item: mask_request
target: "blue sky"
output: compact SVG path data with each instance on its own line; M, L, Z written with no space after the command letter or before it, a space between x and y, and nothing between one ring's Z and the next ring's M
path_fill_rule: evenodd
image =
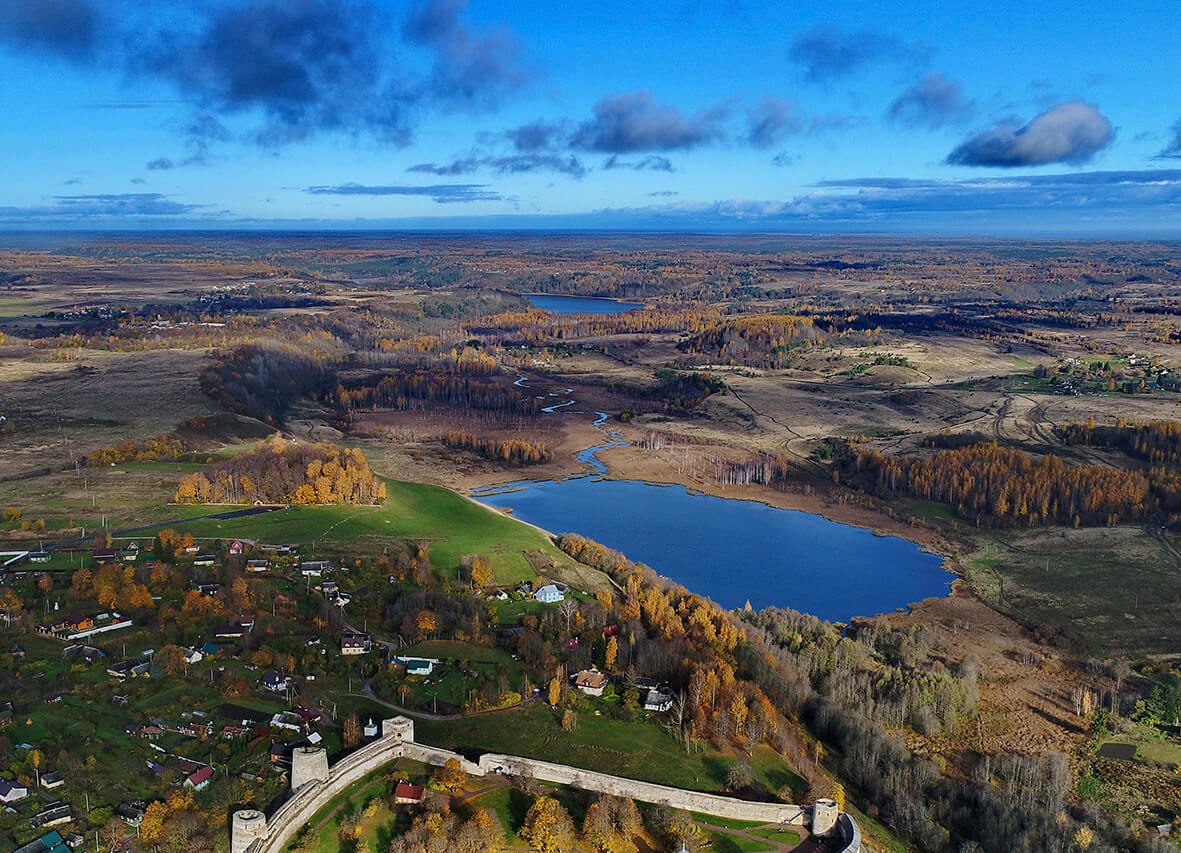
M570 3L344 0L4 0L0 5L0 228L492 227L1181 236L1181 9L1175 0L1117 4L1093 2L897 2L759 3L740 0Z

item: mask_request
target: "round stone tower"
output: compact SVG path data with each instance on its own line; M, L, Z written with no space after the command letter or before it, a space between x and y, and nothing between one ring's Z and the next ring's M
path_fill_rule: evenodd
M839 814L838 804L832 799L823 798L816 800L813 806L811 831L813 835L820 836L825 835L835 827Z
M236 812L232 816L230 853L245 853L253 842L265 838L267 834L267 821L265 815L260 811L253 809L244 809Z
M292 754L291 781L291 791L297 791L305 785L314 781L327 781L329 776L329 768L326 750L321 747L313 747L306 746L295 748Z

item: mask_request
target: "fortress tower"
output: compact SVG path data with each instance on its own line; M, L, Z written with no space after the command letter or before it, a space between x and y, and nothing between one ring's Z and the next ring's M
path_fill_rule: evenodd
M813 835L822 836L828 833L835 827L839 814L838 804L834 800L824 798L816 800L813 806L811 831Z
M412 719L404 716L397 717L383 720L382 725L382 736L387 737L396 736L401 742L408 743L414 743L414 723Z
M305 747L298 747L293 751L290 781L292 792L297 791L305 785L314 781L326 782L329 777L329 768L326 750L321 747Z
M267 820L263 813L254 809L245 809L235 812L232 817L230 853L245 853L254 841L265 838L267 834Z

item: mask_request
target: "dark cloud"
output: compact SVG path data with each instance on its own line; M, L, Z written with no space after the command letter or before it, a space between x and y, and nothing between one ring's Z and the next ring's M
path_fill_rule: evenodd
M170 170L176 168L176 164L172 159L165 157L160 157L151 161L146 164L146 168L153 171L164 170Z
M1181 158L1181 118L1170 128L1173 134L1171 140L1157 156L1160 158Z
M81 184L82 182L81 178L76 177L64 180L63 184L68 186Z
M679 196L679 192L670 190L649 192L649 197L674 197Z
M966 120L972 113L974 104L964 96L962 85L940 73L932 72L903 91L890 105L886 114L889 119L913 127L939 128L949 124Z
M361 0L243 0L232 5L214 7L207 16L162 30L136 55L139 71L172 82L187 99L203 107L207 114L261 113L265 122L256 134L260 142L275 145L304 138L320 131L369 132L389 142L405 142L408 134L406 98L388 78L386 66L389 59L376 8Z
M377 196L427 196L437 203L448 203L504 200L503 196L482 184L394 185L360 185L353 182L341 185L331 186L315 186L306 188L304 192L314 195Z
M594 106L594 118L579 125L570 140L571 146L577 149L610 153L629 153L645 151L665 151L689 149L719 140L723 137L723 122L729 112L728 105L721 105L694 116L686 116L673 106L658 104L647 91L614 94L604 98Z
M671 162L668 158L658 155L648 155L636 160L629 161L621 159L619 155L613 155L602 163L603 170L616 170L623 169L635 171L659 171L671 173L675 170Z
M274 147L324 133L367 136L390 145L408 144L414 124L427 112L485 109L529 79L520 66L517 39L507 30L475 28L467 22L463 0L421 0L412 7L400 33L393 6L383 0L227 0L143 9L142 14L111 0L0 0L0 42L24 50L48 51L123 74L126 79L168 85L200 114L222 122L234 117L249 127L241 136ZM106 109L143 109L166 101L125 101L90 105ZM199 163L206 150L198 148L173 163ZM205 147L217 139L205 135Z
M133 178L129 181L133 184L139 185L143 185L147 183L146 179L137 177L138 178Z
M770 148L786 137L802 130L802 122L789 102L777 97L766 97L748 113L747 141L753 146L759 148Z
M501 174L517 174L539 172L556 172L578 178L584 177L589 170L575 155L543 154L520 154L499 156L485 155L460 158L444 163L423 163L409 167L406 171L444 176L466 175L485 169Z
M946 162L952 165L1010 168L1062 163L1079 164L1088 161L1114 141L1115 131L1108 119L1101 114L1095 105L1081 101L1070 101L1051 107L1024 125L1012 120L1000 123L989 129L969 137L948 155Z
M96 6L89 0L4 0L0 5L0 43L7 43L19 48L47 51L74 60L87 60L94 54L99 34L100 18Z
M122 220L140 217L176 217L194 213L201 210L202 206L175 201L164 195L156 193L127 193L123 194L96 194L55 196L52 204L40 206L22 207L0 207L0 221L21 223L68 223L83 220L96 220L105 219Z
M494 106L505 94L523 85L528 79L519 62L520 47L512 34L502 29L495 29L479 32L466 25L461 17L467 6L466 0L419 0L412 8L403 26L403 36L407 42L432 49L435 53L435 62L425 92L430 98L481 108Z
M565 127L562 123L553 122L537 121L514 128L504 132L504 136L511 142L516 150L522 152L532 152L550 149L564 144Z
M772 165L782 168L793 165L798 160L798 156L790 154L786 152L780 152L771 159Z
M819 25L795 37L789 52L790 58L804 68L806 78L813 81L827 81L875 64L886 62L909 64L921 64L928 60L930 50L924 46L906 42L896 37L868 30L846 31L831 25Z

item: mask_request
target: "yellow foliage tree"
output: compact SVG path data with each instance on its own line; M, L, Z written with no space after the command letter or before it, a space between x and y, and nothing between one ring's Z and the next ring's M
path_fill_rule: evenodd
M519 836L540 853L561 853L572 849L575 832L570 816L560 802L551 797L543 796L538 799L529 810Z

